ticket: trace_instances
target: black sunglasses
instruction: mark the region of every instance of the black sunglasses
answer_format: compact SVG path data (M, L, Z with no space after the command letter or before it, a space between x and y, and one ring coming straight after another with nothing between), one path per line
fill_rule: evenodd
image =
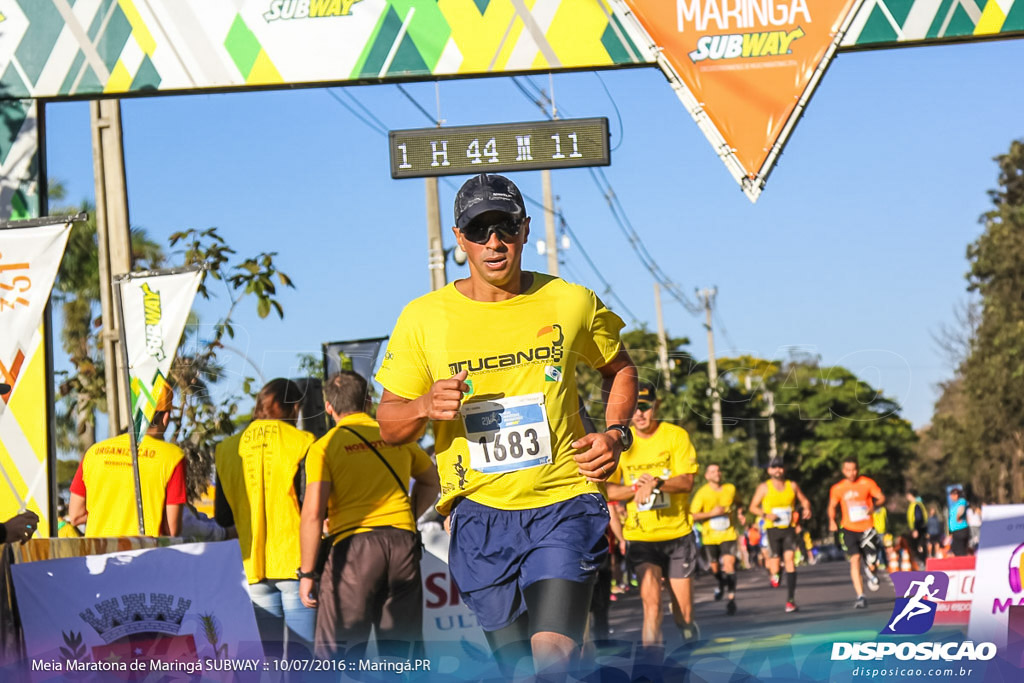
M462 234L468 241L478 244L483 244L487 243L492 233L496 233L501 241L506 242L514 241L520 233L524 221L509 218L498 222L489 223L485 222L477 223L471 223L461 230Z

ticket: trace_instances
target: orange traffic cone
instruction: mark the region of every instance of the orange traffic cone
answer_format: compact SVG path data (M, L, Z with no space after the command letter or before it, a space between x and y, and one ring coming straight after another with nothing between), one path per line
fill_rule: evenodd
M900 570L905 571L910 571L912 568L909 553L905 548L901 552Z

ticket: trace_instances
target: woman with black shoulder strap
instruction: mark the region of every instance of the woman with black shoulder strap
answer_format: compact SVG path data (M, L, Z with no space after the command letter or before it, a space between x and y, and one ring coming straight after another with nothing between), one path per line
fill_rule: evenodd
M318 607L315 647L317 657L341 657L364 645L374 627L380 652L406 658L421 646L423 601L419 564L421 551L415 520L435 502L441 488L435 466L423 450L416 445L388 446L381 439L378 425L370 415L366 380L356 373L346 370L330 378L324 388L326 409L337 425L311 447L306 462L307 489L302 514L302 564L299 568L303 603ZM329 547L322 573L318 573L316 563L324 519L328 520ZM414 480L411 493L407 492L410 479Z

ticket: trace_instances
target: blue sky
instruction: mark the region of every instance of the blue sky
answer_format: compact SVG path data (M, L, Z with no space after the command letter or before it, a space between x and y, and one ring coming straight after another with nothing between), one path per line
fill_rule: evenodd
M930 421L937 383L953 373L932 337L967 297L965 248L977 235L997 173L992 159L1024 134L1024 91L1019 87L1024 41L1007 41L840 54L826 74L756 205L745 198L657 69L633 69L601 73L623 121L593 72L555 75L555 100L563 117L608 116L612 133L612 165L604 170L635 229L664 272L689 295L695 287L718 286L716 355L748 354L784 359L792 346L819 354L824 364L843 364L904 405L904 414L917 428ZM362 123L320 88L289 91L148 98L122 101L131 222L161 241L178 229L214 227L242 254L278 250L280 267L292 277L298 289L281 294L285 320L260 320L247 308L239 319L227 384L253 373L243 354L268 378L295 374L298 353L319 353L321 342L388 335L404 303L429 289L425 228L424 182L390 179L386 137ZM630 248L586 168L554 172L553 186L566 220L604 277L639 320L654 329L653 279ZM545 118L506 77L441 82L439 104L447 125L538 120ZM87 103L58 103L46 106L48 173L65 182L72 202L94 194ZM418 128L431 124L392 84L348 89L389 128ZM690 350L698 359L708 356L701 319L662 293L668 333L691 338ZM575 243L563 255L562 276L606 293ZM451 247L452 200L463 176L440 182L445 244ZM542 198L540 172L512 175L527 196ZM436 110L433 83L405 86L429 112ZM196 305L203 319L212 323L227 306L224 300ZM526 268L545 271L547 259L531 247L523 260ZM533 205L533 239L543 237L543 215ZM468 272L448 261L449 281ZM547 76L532 79L547 90Z

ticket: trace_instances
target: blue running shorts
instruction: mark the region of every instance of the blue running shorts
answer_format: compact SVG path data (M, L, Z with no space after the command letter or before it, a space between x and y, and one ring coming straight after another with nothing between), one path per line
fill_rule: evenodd
M451 516L450 571L464 601L473 611L484 631L495 631L510 625L526 610L523 590L539 580L562 579L580 583L592 580L608 549L605 533L610 517L603 497L598 494L584 494L568 500L543 507L523 510L505 510L488 507L467 499L461 499Z

